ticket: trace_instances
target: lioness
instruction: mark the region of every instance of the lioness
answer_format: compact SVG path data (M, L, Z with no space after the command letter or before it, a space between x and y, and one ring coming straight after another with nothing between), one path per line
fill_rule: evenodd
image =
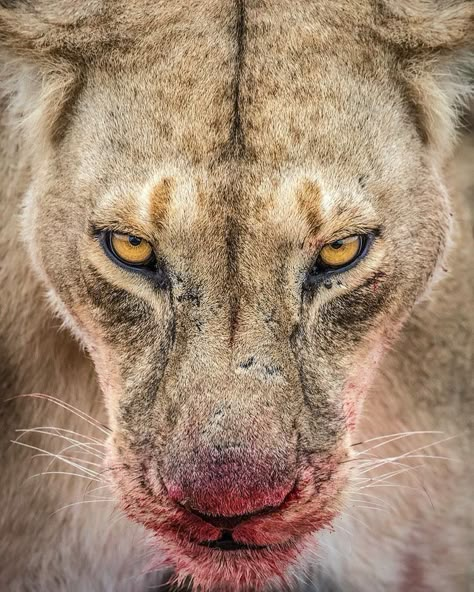
M460 0L4 0L0 2L1 90L1 351L2 397L0 584L1 592L143 592L168 582L204 590L302 589L323 592L466 592L472 582L472 464L468 433L473 411L471 395L472 241L468 198L472 193L473 150L468 141L455 153L456 125L468 88L474 38L474 3Z

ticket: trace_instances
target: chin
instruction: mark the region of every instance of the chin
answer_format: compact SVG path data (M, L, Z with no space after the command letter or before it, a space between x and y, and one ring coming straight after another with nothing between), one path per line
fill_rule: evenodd
M150 566L153 571L171 568L174 574L173 579L177 585L192 582L193 588L205 591L222 590L259 590L272 584L278 587L291 584L292 570L298 563L308 537L280 544L276 544L261 548L236 545L232 550L207 547L199 544L157 535L157 560Z

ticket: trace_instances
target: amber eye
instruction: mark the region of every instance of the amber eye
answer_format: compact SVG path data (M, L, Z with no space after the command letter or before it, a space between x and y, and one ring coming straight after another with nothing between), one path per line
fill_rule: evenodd
M153 260L154 256L153 248L148 241L133 235L112 232L108 234L108 245L113 255L121 262L129 266L142 267L146 266Z
M327 244L321 249L318 259L318 263L322 268L337 269L346 267L356 260L362 251L364 244L364 237L360 235L355 235L347 238L338 240Z

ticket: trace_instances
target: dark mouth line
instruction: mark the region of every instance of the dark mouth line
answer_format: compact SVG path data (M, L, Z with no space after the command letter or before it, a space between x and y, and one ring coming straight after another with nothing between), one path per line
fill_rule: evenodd
M270 507L265 507L252 513L232 516L215 516L207 514L185 507L186 509L206 522L207 522L218 528L223 529L223 532L229 532L239 524L244 521L249 520L255 517L263 516L274 512L276 508Z
M247 544L234 541L231 531L224 531L219 539L211 541L204 541L198 544L202 546L213 549L217 549L223 551L253 550L263 550L269 547L266 545L259 545Z
M225 551L250 550L261 550L268 549L268 546L251 545L237 542L233 541L222 541L218 540L216 541L207 541L199 543L199 545L209 548L214 549Z

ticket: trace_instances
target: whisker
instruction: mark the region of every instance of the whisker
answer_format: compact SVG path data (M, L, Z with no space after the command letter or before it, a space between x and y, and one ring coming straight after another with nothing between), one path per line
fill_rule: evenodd
M352 498L347 501L349 502L347 506L349 508L359 508L357 507L365 508L369 509L369 507L375 509L383 510L387 511L388 509L378 504L364 504L364 500L358 499L352 499Z
M97 446L104 447L107 445L98 439L86 434L83 434L70 429L63 428L55 426L37 426L37 427L25 429L18 429L14 431L21 432L33 432L39 430L53 430L54 432L61 432L73 435L82 437L89 441L83 443L92 447ZM61 434L57 434L53 434L58 436Z
M86 491L87 496L88 495L96 491L108 488L110 488L110 485L108 484L104 485L102 485Z
M70 456L66 457L61 456L60 459L63 460L65 459L84 464L96 467L100 467L103 466L99 463L97 463L80 458ZM46 457L50 457L52 455L49 453L39 453L34 455L33 454L32 458ZM72 447L67 447L61 451L61 454L67 450ZM54 457L53 461L57 459L55 458Z
M374 494L363 493L360 491L355 491L354 494L361 497L366 498L372 499L376 500L381 503L380 504L393 510L394 508L388 502L388 501L378 496L372 495ZM348 498L353 501L358 501L352 497Z
M98 477L99 473L97 472L82 466L69 460L68 459L57 454L54 454L48 451L38 447L19 441L12 440L11 443L40 452L57 459L62 461L80 470L81 470L89 476Z
M110 503L111 502L115 502L115 500L113 499L97 499L93 500L83 500L65 505L58 509L53 512L50 516L51 517L64 510L78 505L94 503L106 502Z
M388 512L387 508L382 508L378 506L364 505L354 505L353 507L357 509L367 509L375 511L379 511Z
M406 432L401 432L372 438L352 444L351 446L356 446L372 442L382 440L380 439L390 438L389 440L371 447L366 450L371 450L387 444L394 441L401 439L405 437L409 437L415 435L438 435L444 433L441 431L408 431Z
M89 454L96 457L96 458L103 459L104 455L99 453L93 448L89 445L85 443L78 441L66 436L59 434L55 434L41 430L33 429L28 429L26 430L15 430L16 432L20 432L20 434L16 440L19 443L25 435L35 433L42 435L47 435L52 437L56 437L60 439L65 440L74 445L70 447L74 447L83 448L85 453Z
M366 463L366 468L359 473L362 475L386 464L398 464L402 465L405 463L398 463L399 459L416 459L439 460L443 460L451 462L462 463L462 461L455 458L438 455L432 455L414 454L407 453L394 457L389 457L379 460L381 462L373 461L372 465Z
M29 398L35 398L48 401L53 403L77 416L81 419L89 423L94 427L103 433L108 436L110 432L109 428L101 423L91 416L69 404L57 398L50 395L39 393L33 393L29 394L24 394L18 395L10 399Z
M393 464L398 465L404 467L403 469L398 469L394 471L389 472L377 477L367 478L368 482L377 482L383 479L384 480L403 473L412 471L418 468L426 466L422 464L420 465L407 465L403 463L392 462L388 464ZM368 471L363 471L366 472Z
M26 482L34 478L45 475L66 475L78 477L82 478L87 479L91 481L101 482L101 480L97 478L71 472L59 471L47 471L45 472L37 473L26 478L24 482Z
M373 484L362 487L362 489L370 488L370 489L374 488L389 487L394 488L407 489L412 490L418 492L423 491L416 487L405 485L405 484L383 483L380 484L376 483L374 484Z
M409 456L404 457L407 458L418 458L434 460L443 460L456 463L460 463L464 462L459 459L451 457L442 456L436 455L411 455Z
M427 465L422 464L418 465L406 465L402 463L392 463L394 464L403 467L403 468L390 471L377 476L371 477L367 477L361 480L361 485L380 482L381 480L385 480L402 474L414 471L419 468L423 468Z
M386 465L391 465L400 466L408 468L414 466L409 464L399 462L396 457L393 458L383 459L379 462L374 462L373 465L366 466L363 470L359 471L359 475L363 475L374 470L385 466ZM365 477L365 479L372 479L372 477Z

